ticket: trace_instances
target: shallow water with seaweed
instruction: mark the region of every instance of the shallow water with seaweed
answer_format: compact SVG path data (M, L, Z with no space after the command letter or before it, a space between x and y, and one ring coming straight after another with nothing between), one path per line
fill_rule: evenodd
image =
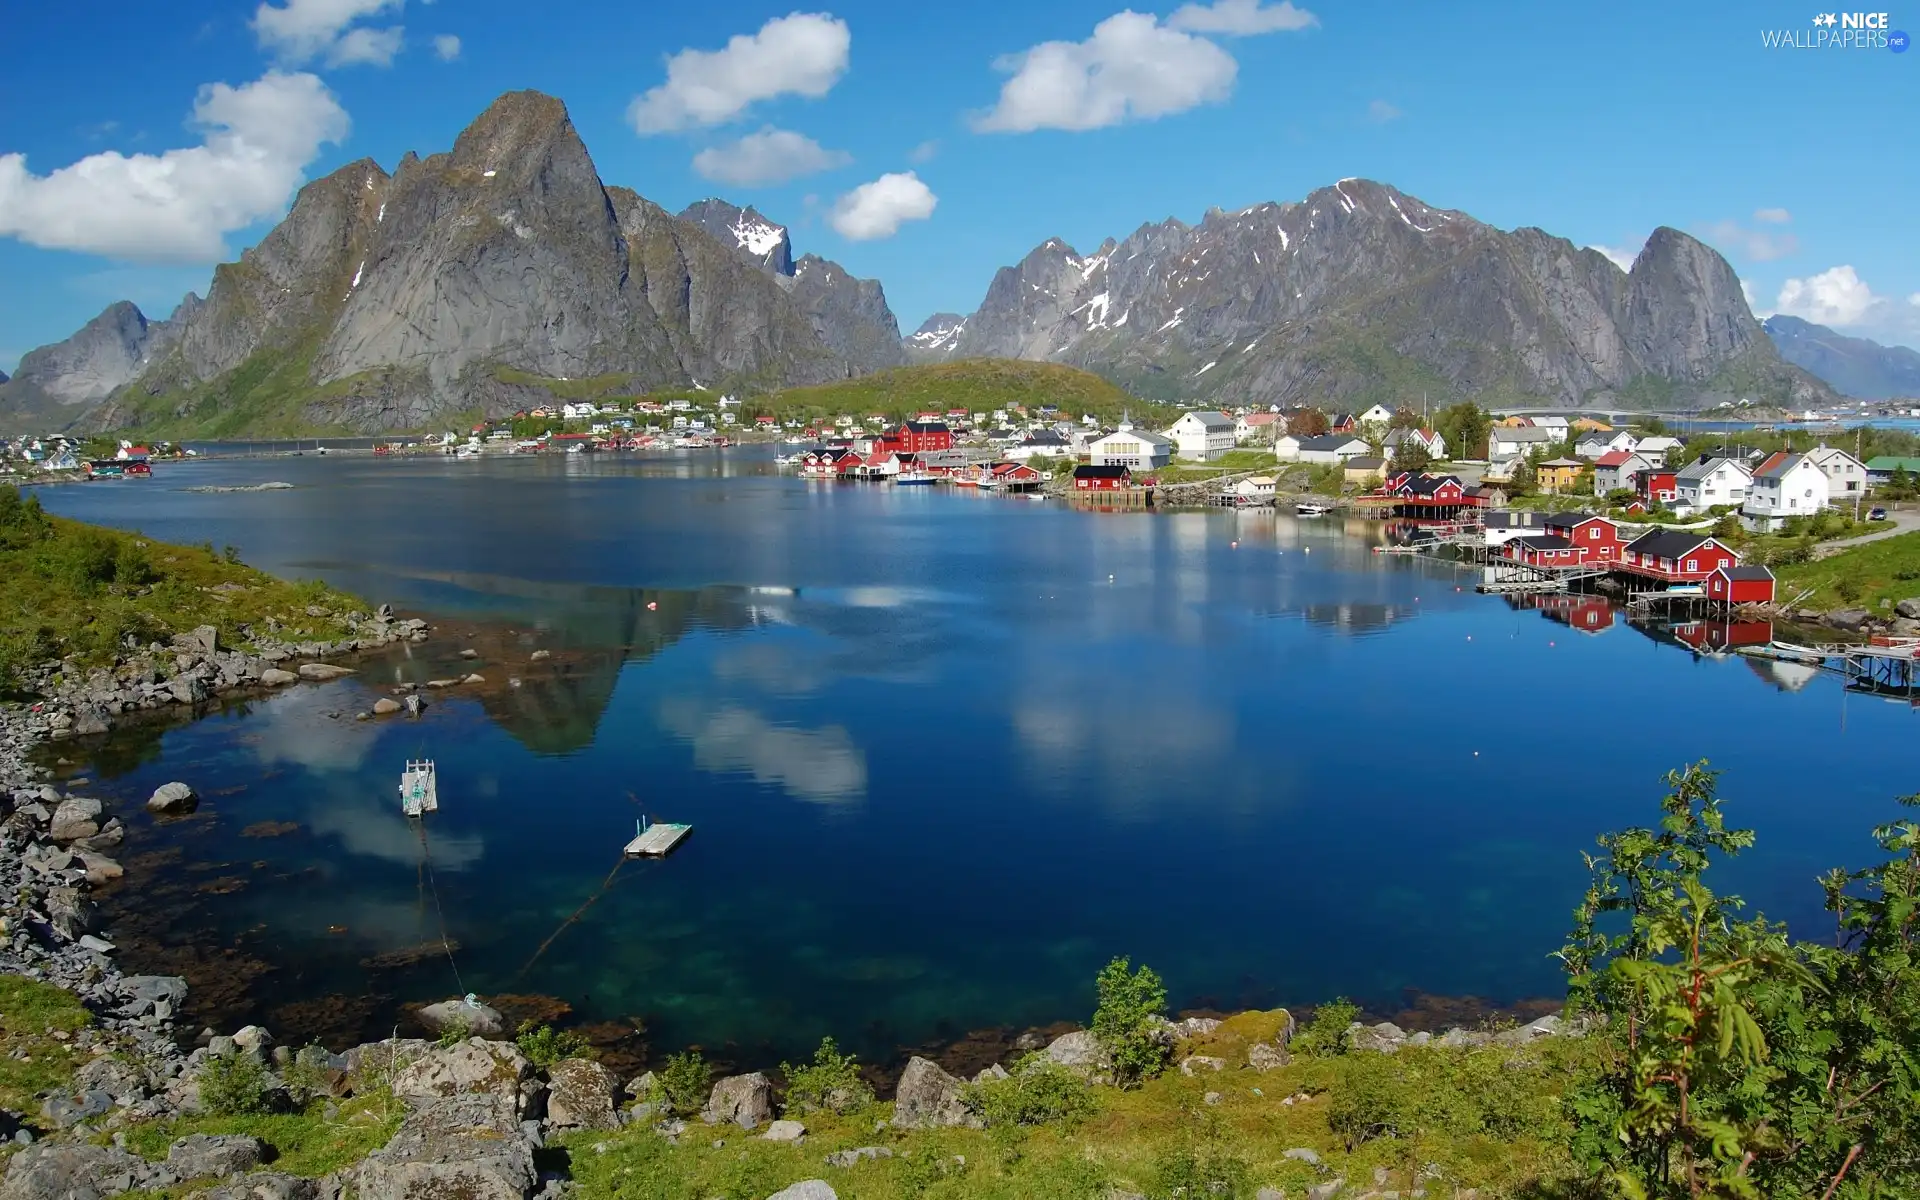
M1913 785L1913 710L1638 633L1476 595L1461 568L1373 551L1381 526L1258 512L1096 514L1020 499L794 481L752 450L644 458L611 455L473 462L313 458L168 464L151 481L48 490L49 509L178 541L231 545L265 570L315 576L436 621L434 640L363 664L359 674L59 751L128 822L127 877L103 899L130 966L191 974L196 1015L340 1043L392 1029L407 1005L472 990L660 1051L694 1043L755 1066L804 1052L827 1033L868 1053L1085 1015L1093 972L1115 953L1152 963L1182 1007L1309 1003L1343 993L1390 1008L1407 989L1504 1001L1556 991L1555 948L1584 881L1579 856L1600 831L1653 820L1663 771L1703 756L1724 769L1730 817L1760 832L1727 880L1768 914L1819 930L1818 872L1869 856L1868 832ZM486 682L433 692L424 718L353 719L396 685L471 672ZM619 852L641 814L694 824L692 839L666 861L622 863ZM402 763L420 756L439 763L441 811L409 826L395 792ZM205 798L191 818L156 821L139 808L152 787L188 780ZM210 494L185 488L280 480L292 490Z

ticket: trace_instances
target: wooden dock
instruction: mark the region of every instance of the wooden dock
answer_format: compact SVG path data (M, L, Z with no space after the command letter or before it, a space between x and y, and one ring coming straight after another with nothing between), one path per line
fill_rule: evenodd
M674 850L693 831L690 824L660 822L651 824L638 833L625 847L624 852L627 857L663 858Z

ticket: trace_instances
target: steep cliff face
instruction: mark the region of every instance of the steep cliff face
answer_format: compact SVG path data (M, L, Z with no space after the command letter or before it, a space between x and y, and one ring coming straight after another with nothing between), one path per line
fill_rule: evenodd
M176 339L179 325L173 321L150 322L137 306L123 300L110 306L66 340L30 351L22 357L11 380L0 374L0 432L55 432L66 428L166 351Z
M1658 230L1629 274L1597 254L1535 229L1502 231L1370 181L1349 179L1290 204L1264 203L1233 213L1213 210L1195 227L1176 220L1148 225L1085 256L1054 238L995 276L979 309L943 350L954 355L1051 359L1088 367L1159 398L1229 403L1404 401L1409 393L1555 404L1700 396L1727 389L1780 401L1803 401L1826 393L1818 381L1780 362L1742 298L1737 279L1719 255L1677 230Z
M451 412L510 411L537 398L541 381L603 380L623 393L689 385L765 387L825 382L901 361L897 329L879 286L816 261L803 275L789 261L785 230L715 200L699 222L674 217L629 190L605 187L562 102L538 92L501 96L441 154L405 157L391 176L367 159L305 186L285 221L237 262L219 267L206 303L183 313L177 343L87 417L90 426L159 425L216 433L338 425L365 431L430 427ZM717 222L745 228L747 218L778 233L756 258L709 232Z
M686 208L679 217L697 225L742 260L765 271L790 292L803 311L820 341L843 360L852 375L905 363L897 322L879 281L855 278L836 263L810 254L794 260L789 231L751 208L741 209L720 198L709 198Z

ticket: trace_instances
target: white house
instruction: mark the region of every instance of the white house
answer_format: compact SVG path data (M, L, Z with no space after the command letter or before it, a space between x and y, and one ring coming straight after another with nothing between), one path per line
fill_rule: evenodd
M1384 447L1390 451L1397 451L1404 443L1411 443L1420 447L1433 459L1442 459L1446 457L1447 443L1443 435L1433 429L1403 428L1389 432L1384 441Z
M1393 411L1382 405L1376 404L1357 416L1358 425L1376 424L1384 427L1391 423L1395 415Z
M1553 431L1529 426L1496 426L1490 431L1489 452L1490 460L1497 463L1526 456L1535 448L1549 446L1563 439Z
M1006 449L1005 457L1011 461L1024 462L1035 457L1064 457L1072 454L1071 443L1051 429L1030 434L1020 442Z
M1664 435L1653 435L1640 440L1633 450L1655 467L1666 467L1668 456L1680 453L1685 447L1680 439Z
M1096 466L1124 466L1136 471L1165 467L1172 457L1173 445L1170 439L1149 431L1136 429L1124 419L1116 431L1094 441L1088 446L1089 462Z
M597 407L591 403L568 403L562 406L561 413L563 420L569 421L584 420L589 420L597 414Z
M1540 415L1527 418L1531 421L1532 427L1551 431L1564 438L1569 429L1569 423L1566 417L1558 415Z
M1239 481L1233 486L1232 493L1241 504L1251 505L1272 504L1276 493L1276 481L1270 476L1253 476Z
M1773 529L1790 517L1814 515L1828 506L1830 480L1808 454L1796 454L1783 451L1770 456L1753 474L1741 513L1754 528L1764 531Z
M1711 458L1690 465L1677 473L1676 480L1678 497L1674 507L1688 511L1698 511L1721 505L1741 505L1745 501L1752 474L1744 464L1729 458Z
M1632 451L1637 449L1638 439L1627 430L1613 431L1595 431L1584 434L1576 443L1574 452L1576 457L1589 460L1596 460L1615 451Z
M1829 502L1834 505L1850 505L1865 496L1870 486L1865 465L1851 453L1822 444L1805 454L1829 479Z
M1365 439L1349 434L1331 434L1314 437L1305 437L1290 434L1276 442L1275 456L1283 460L1325 464L1338 463L1369 454L1371 449Z
M1500 546L1518 537L1545 535L1545 524L1550 514L1535 510L1489 510L1484 515L1484 540L1488 547Z
M1636 451L1613 451L1594 461L1594 495L1600 497L1616 490L1635 490L1635 473L1652 469L1653 464Z
M1279 415L1272 412L1260 411L1246 414L1237 418L1235 424L1235 436L1238 443L1244 445L1256 444L1263 445L1271 443L1277 431L1284 427Z
M1196 461L1211 461L1231 450L1235 444L1235 421L1217 410L1186 413L1166 431L1180 457Z

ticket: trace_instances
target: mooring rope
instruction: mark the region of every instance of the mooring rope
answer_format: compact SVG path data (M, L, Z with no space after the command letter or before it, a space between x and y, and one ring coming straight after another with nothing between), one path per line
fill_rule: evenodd
M422 863L436 912L442 945L461 995L469 994L459 971L449 936L443 907L437 887L437 880L434 874L424 819L417 822L422 852Z
M515 977L516 984L521 980L560 936L583 916L587 910L609 891L615 879L628 861L624 854L596 891L544 941Z

